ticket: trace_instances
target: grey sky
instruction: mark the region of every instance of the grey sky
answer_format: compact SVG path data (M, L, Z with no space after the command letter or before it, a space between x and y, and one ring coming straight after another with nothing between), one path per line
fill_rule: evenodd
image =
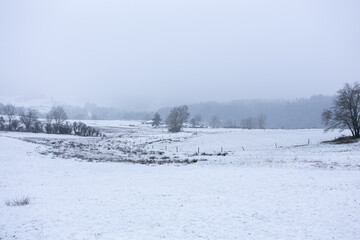
M0 96L45 96L69 103L93 102L105 106L115 106L123 108L150 109L165 105L215 100L291 98L306 97L316 94L333 94L347 82L360 81L360 0L321 1L311 0L258 1L222 0L140 1L132 0L126 1L86 0L32 1L0 0Z

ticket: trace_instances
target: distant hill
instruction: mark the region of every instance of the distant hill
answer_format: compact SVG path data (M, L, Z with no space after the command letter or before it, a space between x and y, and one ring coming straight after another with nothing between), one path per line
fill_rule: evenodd
M147 120L151 119L154 113L150 112L125 112L120 110L116 108L101 107L94 104L87 103L83 107L67 105L63 105L70 119L85 120L124 120L122 119L129 120Z

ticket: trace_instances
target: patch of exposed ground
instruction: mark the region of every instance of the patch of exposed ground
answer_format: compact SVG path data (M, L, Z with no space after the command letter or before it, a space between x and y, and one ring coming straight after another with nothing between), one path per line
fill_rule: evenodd
M324 141L321 143L334 144L347 144L356 143L360 140L351 136L343 136L338 138L337 138L333 140L328 141Z
M190 164L195 163L200 160L205 162L205 159L198 159L191 156L186 156L182 154L169 153L164 151L151 149L147 148L145 143L141 144L136 144L127 140L119 138L96 138L88 137L90 138L83 137L85 138L67 139L58 139L36 138L20 138L23 140L29 142L46 146L46 150L42 150L40 153L44 155L52 154L53 156L65 158L74 158L91 162L124 162L142 164Z

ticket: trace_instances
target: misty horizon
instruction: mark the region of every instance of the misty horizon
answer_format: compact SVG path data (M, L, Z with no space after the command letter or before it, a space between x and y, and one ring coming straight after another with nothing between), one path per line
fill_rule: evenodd
M57 99L36 96L30 97L17 96L7 97L0 97L0 104L12 104L18 107L34 108L35 109L42 106L50 107L55 106L66 106L79 107L94 106L102 108L111 108L116 109L123 112L149 112L153 113L161 109L170 108L182 105L192 105L213 103L220 104L229 104L239 102L245 102L252 103L257 102L261 103L262 102L267 103L294 102L304 100L308 100L317 97L326 97L333 98L335 95L335 93L331 95L316 94L309 97L289 98L284 98L264 99L258 98L238 99L234 99L226 101L218 101L214 100L194 102L180 102L176 104L167 104L163 105L155 106L151 108L121 108L121 106L111 105L102 105L95 102L90 102L78 103L61 101L55 100Z
M319 1L313 2L261 1L241 2L233 1L188 1L175 2L159 1L155 2L139 1L85 1L35 1L18 4L14 1L4 1L0 3L0 29L2 33L0 49L0 96L10 98L16 96L29 97L40 96L67 104L81 105L87 102L128 110L153 110L160 107L211 101L226 102L238 99L296 99L320 94L332 95L346 83L358 81L360 76L360 32L356 22L360 22L360 3L356 1Z
M142 239L302 239L306 240L357 239L360 235L360 26L360 0L354 0L152 0L2 0L0 6L0 240L25 239L72 239L77 240Z
M188 104L187 106L189 110L190 118L198 118L203 126L209 126L214 117L217 117L219 126L229 128L237 128L242 127L245 119L256 119L262 116L266 118L261 128L285 128L289 129L310 128L320 128L323 126L321 118L322 112L333 104L334 96L315 95L310 98L303 98L292 100L235 100L227 102L219 102L213 101ZM69 119L74 120L136 120L149 121L153 119L155 113L159 115L162 120L165 120L174 106L164 106L152 111L139 111L133 110L125 111L117 108L100 106L93 103L87 103L82 106L72 105L62 105ZM42 102L33 103L33 105L22 105L19 101L16 105L18 113L31 109L37 110L40 118L45 118L52 107L60 104ZM3 105L0 98L0 112ZM31 103L28 100L26 104Z

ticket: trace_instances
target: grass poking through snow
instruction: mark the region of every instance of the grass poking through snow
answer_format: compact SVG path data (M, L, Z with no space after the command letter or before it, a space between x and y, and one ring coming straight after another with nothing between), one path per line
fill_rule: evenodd
M27 197L22 197L18 199L15 199L9 200L5 202L6 206L24 206L29 204L30 203L30 199L29 196L25 196Z

